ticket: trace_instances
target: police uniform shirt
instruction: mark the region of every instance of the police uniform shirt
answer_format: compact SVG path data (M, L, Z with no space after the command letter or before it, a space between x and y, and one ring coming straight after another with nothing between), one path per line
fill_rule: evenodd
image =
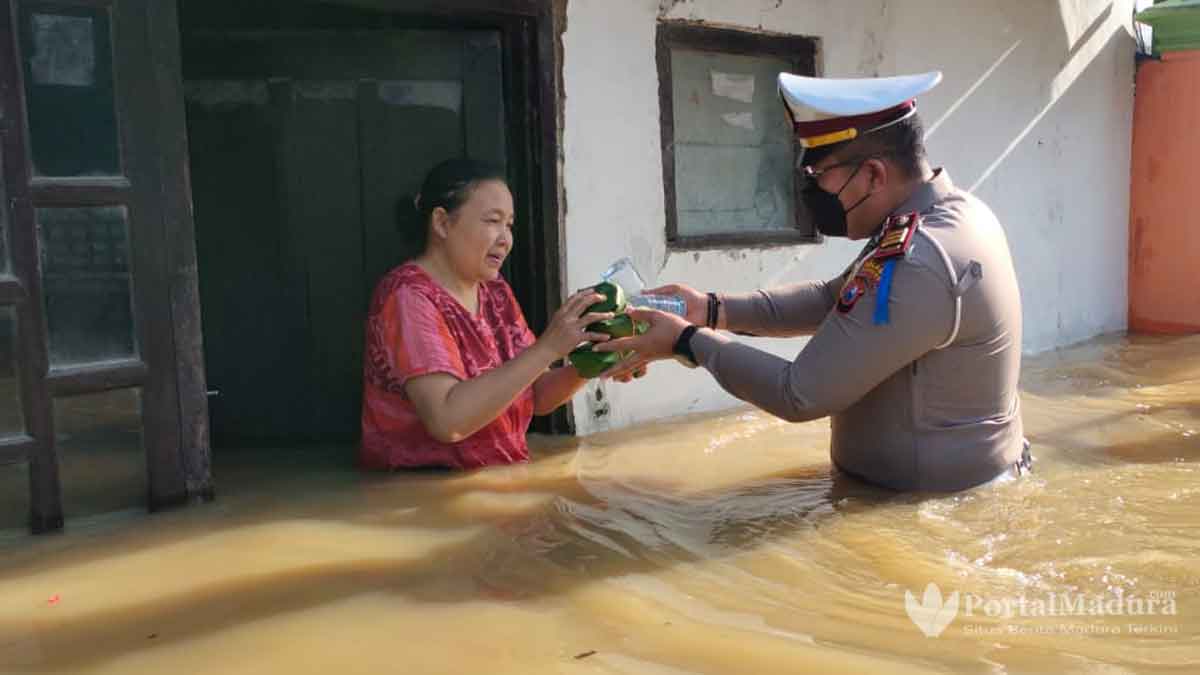
M1024 442L1018 394L1022 330L1020 296L1005 234L991 210L975 197L955 187L945 171L939 170L931 181L921 185L843 275L827 282L811 282L778 289L722 296L729 330L765 336L813 335L792 363L708 329L696 332L690 344L697 360L733 395L782 418L797 422L832 416L832 461L842 470L876 484L899 490L955 491L983 483L1006 471L1020 458ZM915 212L912 236L900 226ZM892 249L886 259L878 256L889 245Z

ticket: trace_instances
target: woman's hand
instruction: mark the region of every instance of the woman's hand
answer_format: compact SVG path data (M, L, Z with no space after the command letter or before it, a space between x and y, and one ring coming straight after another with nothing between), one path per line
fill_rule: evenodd
M602 352L620 352L631 351L635 353L605 373L605 377L621 380L645 368L649 362L674 357L673 348L679 336L689 324L687 320L674 314L650 309L633 308L627 311L633 319L646 322L649 326L645 333L625 338L614 339L595 346L595 350Z
M669 284L655 288L643 291L642 295L676 295L683 298L686 304L686 318L689 323L701 326L705 326L707 322L708 300L707 294L698 291L688 286L679 284Z
M613 318L614 313L595 313L583 314L587 307L606 298L591 288L587 288L571 296L553 315L548 326L536 343L553 354L555 359L563 357L584 341L603 342L609 339L607 334L586 331L586 326L594 322Z

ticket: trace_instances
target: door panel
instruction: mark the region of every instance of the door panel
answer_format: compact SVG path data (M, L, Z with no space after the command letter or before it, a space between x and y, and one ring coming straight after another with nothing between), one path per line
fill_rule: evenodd
M294 83L282 130L281 147L284 182L283 222L287 223L285 243L288 286L292 312L299 325L293 337L302 348L296 361L286 366L296 370L298 406L303 416L285 427L315 436L336 436L339 430L357 428L359 388L355 376L361 369L363 268L363 230L361 225L359 135L357 124L357 84L351 81Z
M174 20L174 3L153 1L0 0L0 93L2 100L3 169L7 233L10 277L0 278L0 303L16 321L16 357L25 439L0 439L0 462L13 459L12 448L20 448L29 467L31 524L36 532L63 525L63 481L72 495L64 514L68 518L133 506L156 507L185 500L189 483L181 464L180 411L184 404L176 376L174 291L194 273L194 262L175 255L166 232L168 204L181 203L178 187L166 188L163 169L181 164L184 155L161 142L173 125L182 126L180 110L161 101L172 83L180 81L174 34L151 29ZM172 212L170 230L192 236L187 215ZM100 402L135 396L138 404L121 410ZM89 430L109 429L113 422L126 431L107 440ZM58 471L64 452L80 470ZM183 267L179 274L168 273L168 259ZM194 482L208 484L206 473Z
M364 222L365 238L368 243L365 259L365 278L376 281L403 258L417 253L416 242L404 239L402 231L415 226L411 221L415 215L408 206L418 191L425 174L439 158L462 156L466 151L462 119L455 111L432 105L436 90L421 92L421 82L384 81L365 86L359 99L363 131L370 137L362 146L364 188L362 196L367 218Z
M279 125L267 82L215 82L200 86L189 82L187 108L194 215L197 225L197 256L203 267L200 286L208 387L214 394L209 404L212 426L252 429L258 424L282 425L302 414L286 396L264 396L254 401L257 383L270 383L261 390L297 391L300 381L288 365L298 363L303 352L295 338L302 328L294 312L280 314L279 307L295 308L288 291L295 279L286 274L288 258L279 210L284 200L283 182L276 150ZM280 92L278 106L283 107L287 92ZM219 358L226 353L242 358Z

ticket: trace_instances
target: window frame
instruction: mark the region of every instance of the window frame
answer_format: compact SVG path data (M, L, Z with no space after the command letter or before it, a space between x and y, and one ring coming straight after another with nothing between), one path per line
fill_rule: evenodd
M679 228L676 195L674 101L671 55L673 49L679 48L739 56L782 58L788 61L793 73L814 76L818 38L803 36L714 27L685 21L660 21L657 26L656 43L656 57L659 81L660 124L666 223L666 242L669 250L779 246L820 243L822 238L809 221L798 199L793 204L792 227L784 230L693 235L681 234ZM800 190L800 178L794 174L793 182L797 198Z

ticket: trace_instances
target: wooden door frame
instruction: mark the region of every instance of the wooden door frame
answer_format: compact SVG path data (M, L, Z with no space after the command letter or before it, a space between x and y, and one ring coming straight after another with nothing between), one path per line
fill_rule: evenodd
M406 26L499 28L502 32L507 116L514 134L509 137L510 171L531 193L534 241L529 242L531 257L528 270L514 270L517 281L532 291L534 303L524 308L528 322L538 331L567 296L564 218L565 200L560 156L562 109L562 35L565 29L567 0L336 0L341 4L384 11L405 19ZM536 431L564 434L575 433L573 409L569 402L552 415L533 424ZM534 159L533 167L523 164L526 157Z
M141 297L154 290L154 321L165 322L165 331L154 336L153 354L143 354L144 365L64 373L50 373L38 254L23 77L18 41L18 1L0 0L0 57L0 90L0 135L6 203L10 216L10 249L14 278L0 278L0 305L16 307L18 328L19 380L27 434L0 441L0 463L29 462L32 530L38 533L63 527L62 500L51 413L52 396L154 383L154 395L143 416L145 432L172 443L146 442L148 506L152 511L197 499L212 499L213 490L196 247L190 187L179 12L176 0L149 0L144 6L146 60L151 64L138 83L154 95L117 103L119 109L134 105L142 113L155 110L151 140L140 140L137 160L142 178L157 172L157 179L137 188L156 192L153 238L162 260L141 284L162 287L133 289ZM526 309L532 326L540 327L566 297L561 166L561 37L565 24L566 0L339 0L346 4L402 17L406 23L501 29L504 41L506 103L513 132L509 142L514 177L529 190L528 208L534 234L524 272L536 302ZM569 409L560 409L546 430L572 434L574 424ZM62 186L68 202L87 196ZM131 252L145 266L153 254ZM97 188L122 188L99 181ZM131 90L123 85L114 95Z
M524 307L529 324L539 331L565 298L565 254L562 209L564 204L559 153L561 142L561 37L565 22L566 0L323 0L328 4L380 13L389 27L408 29L489 29L501 32L506 116L511 123L508 138L509 172L516 185L528 191L527 204L518 203L518 216L525 205L533 235L520 253L526 258L524 269L514 270L510 280L532 299ZM535 421L535 430L557 433L574 433L573 417L569 404L550 417ZM181 373L188 372L203 380L203 353L179 351ZM194 226L189 223L193 235L188 243L192 251L179 251L180 258L194 260ZM186 125L167 135L186 144ZM171 38L179 42L179 30ZM181 95L173 104L182 105Z
M211 494L205 421L207 415L203 381L190 381L181 349L199 342L198 306L186 291L195 283L195 262L185 176L178 170L186 160L186 148L172 142L171 121L183 121L182 90L178 83L178 37L173 2L100 0L48 2L62 7L98 8L108 11L118 135L123 168L119 176L98 178L41 178L33 176L28 112L20 43L25 38L18 1L0 0L0 75L0 93L6 113L0 127L3 137L4 180L10 213L14 280L0 281L0 299L18 309L19 378L27 433L0 446L0 461L28 461L30 477L30 526L34 533L61 529L64 523L58 453L52 411L54 397L97 393L131 387L142 387L141 414L148 508L152 511ZM135 358L51 369L35 208L118 205L129 208L129 261L133 277L134 329L139 348Z
M153 60L154 90L158 95L159 124L157 141L160 152L161 206L166 246L164 252L168 284L168 294L174 334L175 378L179 394L179 437L178 460L174 465L182 492L177 498L156 504L151 500L150 509L170 506L181 500L212 500L214 493L211 470L211 454L196 245L191 193L178 7L176 0L155 0L149 4L148 28L150 55Z
M6 203L0 205L9 211L9 249L14 279L0 282L0 294L13 301L17 317L18 374L25 433L0 445L0 463L29 462L30 529L36 533L61 529L63 521L61 492L50 411L51 397L47 380L48 364L47 341L39 267L28 149L22 69L18 41L18 9L14 0L0 0L0 105L5 111L0 122Z

